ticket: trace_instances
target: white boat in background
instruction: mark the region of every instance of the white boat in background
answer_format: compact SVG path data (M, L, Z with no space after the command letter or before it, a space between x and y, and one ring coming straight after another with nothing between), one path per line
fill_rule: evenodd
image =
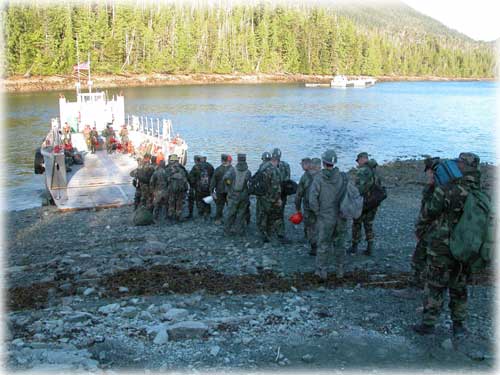
M35 157L35 174L45 174L45 185L55 205L61 210L113 207L132 204L135 192L131 182L130 172L137 167L137 157L147 152L153 156L162 157L167 161L170 154L177 154L183 166L187 159L187 144L181 137L174 136L170 120L130 115L125 118L124 105L124 96L120 94L108 99L104 92L92 92L89 78L89 93L81 93L77 82L76 102L71 102L61 95L59 99L59 118L52 119L51 127ZM88 151L83 130L86 125L95 126L99 133L112 123L117 135L122 126L127 126L129 142L126 152L107 152L106 148L97 150L94 154ZM74 130L71 134L71 145L82 156L83 164L73 164L71 168L67 168L62 126L65 122Z
M330 84L332 88L336 88L357 87L368 87L374 85L376 81L376 79L372 77L360 77L353 79L349 79L343 75L336 75Z

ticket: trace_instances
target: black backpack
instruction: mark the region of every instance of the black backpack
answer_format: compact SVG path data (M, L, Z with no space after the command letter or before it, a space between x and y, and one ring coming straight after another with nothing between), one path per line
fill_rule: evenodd
M264 196L266 194L267 190L267 186L266 182L265 175L262 171L258 171L250 178L249 183L249 193L252 195L260 196Z
M374 182L372 186L364 196L363 207L363 212L367 212L372 210L378 207L381 203L381 202L387 198L387 192L385 187L381 183L380 178L376 174L374 170L372 169L373 176Z

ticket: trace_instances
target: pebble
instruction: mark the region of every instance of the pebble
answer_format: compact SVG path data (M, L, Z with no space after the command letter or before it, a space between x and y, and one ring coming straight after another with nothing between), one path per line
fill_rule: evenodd
M95 288L91 287L92 288L86 288L83 293L84 296L88 296L94 293L95 292Z
M129 292L129 288L128 287L124 287L122 286L120 287L119 288L119 292L122 293L127 293Z
M113 313L119 310L120 309L120 305L117 303L113 303L101 307L98 309L98 313L99 312L106 315Z
M210 355L213 356L217 356L219 354L220 350L221 350L219 346L215 345L210 348Z
M305 354L307 355L302 356L301 360L306 363L312 363L314 359L315 358L311 355L309 354Z
M453 344L451 339L449 338L448 338L441 343L441 347L446 350L453 350Z
M155 338L153 342L154 344L158 345L162 345L167 343L169 339L169 336L167 332L166 328L161 328L163 329L160 329Z
M189 339L200 338L204 335L208 333L209 328L207 324L201 322L195 321L183 321L169 326L167 330L170 337L173 340Z

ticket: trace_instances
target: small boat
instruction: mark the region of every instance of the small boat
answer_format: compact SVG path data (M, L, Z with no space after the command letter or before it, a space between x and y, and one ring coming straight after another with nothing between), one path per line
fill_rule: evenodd
M376 81L376 79L372 77L360 77L353 79L349 79L343 75L336 75L329 85L333 88L337 88L358 87L368 87L374 85Z
M167 159L169 155L176 154L184 166L187 159L187 143L178 135L174 136L171 121L166 119L155 119L145 116L129 115L125 118L124 105L124 97L121 93L108 99L104 91L92 92L89 78L89 93L81 93L79 81L77 85L76 101L71 102L61 95L59 99L59 118L52 118L49 131L35 155L35 174L45 174L45 185L55 205L61 210L71 210L112 207L133 204L135 189L131 183L130 172L137 167L137 158L146 153ZM108 152L101 137L95 154L89 151L83 131L86 125L94 126L99 133L109 126L115 126L127 129L129 141L122 145L118 141L118 137L112 140L117 143L116 151ZM68 165L68 153L65 146L62 122L71 128L71 146L80 160L79 164Z
M326 83L328 84L318 83L305 83L305 87L311 88L324 87L330 87L330 84Z

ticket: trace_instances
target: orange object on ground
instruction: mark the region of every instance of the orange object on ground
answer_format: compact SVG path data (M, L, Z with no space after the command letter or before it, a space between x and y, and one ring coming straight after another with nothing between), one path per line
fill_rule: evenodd
M303 216L301 212L299 211L293 214L289 217L289 221L296 225L301 223L303 219Z

